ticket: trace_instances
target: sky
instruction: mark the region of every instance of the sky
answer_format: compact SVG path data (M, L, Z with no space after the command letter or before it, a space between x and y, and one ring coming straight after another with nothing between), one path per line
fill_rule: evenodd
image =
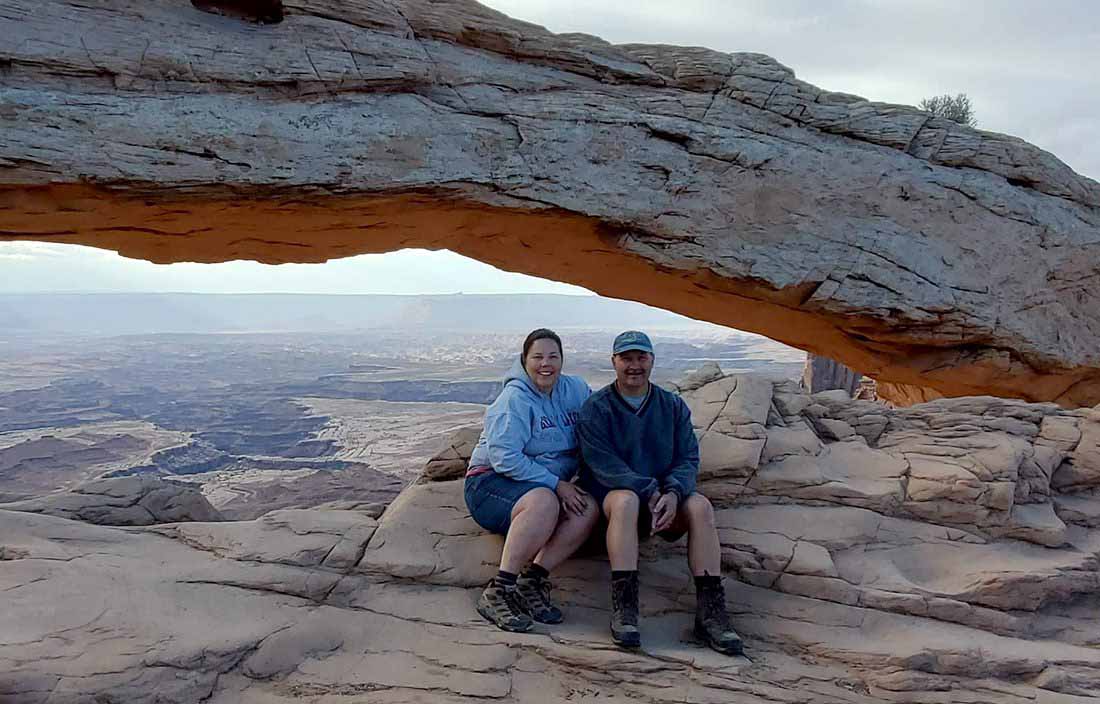
M765 52L794 70L798 77L822 88L861 95L869 99L913 105L932 95L964 92L970 96L981 129L1016 135L1053 153L1080 173L1100 180L1100 4L1089 0L828 0L491 0L484 3L512 16L546 26L552 31L592 33L614 43L641 42L704 46L721 51ZM584 289L499 270L449 252L406 251L349 258L318 265L262 265L250 262L156 265L89 248L39 243L0 243L0 292L55 291L153 291L339 293L587 293Z

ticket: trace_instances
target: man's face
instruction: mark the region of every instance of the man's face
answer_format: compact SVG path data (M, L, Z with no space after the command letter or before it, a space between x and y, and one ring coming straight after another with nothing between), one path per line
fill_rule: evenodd
M628 395L643 395L647 389L654 361L652 353L636 350L629 350L612 356L612 363L616 373L616 380L620 390Z

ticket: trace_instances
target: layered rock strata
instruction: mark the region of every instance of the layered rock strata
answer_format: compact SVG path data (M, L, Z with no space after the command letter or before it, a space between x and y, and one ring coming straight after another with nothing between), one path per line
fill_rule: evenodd
M642 572L644 649L627 653L609 646L606 559L595 553L570 561L555 576L568 621L518 636L485 625L472 607L480 586L494 571L502 542L478 529L465 512L458 473L476 428L448 441L423 481L412 485L377 519L359 511L328 509L277 511L250 522L190 523L123 529L95 526L49 516L0 510L0 697L6 702L352 702L426 702L587 700L661 702L1082 702L1100 697L1100 630L1097 559L1100 541L1100 410L1064 411L1055 406L984 398L944 400L900 410L842 398L840 393L803 394L795 383L748 375L727 376L712 368L679 386L692 408L702 447L701 488L715 501L731 608L748 644L748 658L726 658L696 644L689 633L693 597L683 544L645 544Z
M766 55L640 44L616 46L582 34L556 35L465 0L406 0L235 2L1 0L0 16L0 238L88 244L155 261L309 261L410 247L448 248L510 270L519 270L756 332L840 361L881 381L933 389L945 395L992 394L1076 406L1100 403L1100 247L1100 187L1044 151L1013 137L974 130L914 109L818 89ZM271 5L257 15L241 8Z
M222 520L222 516L195 486L148 476L132 476L120 478L101 479L85 483L69 491L54 493L10 503L0 503L0 510L29 512L110 526L140 526L191 521L206 522Z

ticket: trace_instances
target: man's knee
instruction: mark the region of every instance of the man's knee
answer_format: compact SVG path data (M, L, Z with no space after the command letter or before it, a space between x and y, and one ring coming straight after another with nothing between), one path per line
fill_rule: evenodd
M628 490L613 490L607 494L603 502L603 508L605 513L609 518L615 515L623 515L627 517L636 517L640 508L640 500L638 496L635 492Z
M693 524L704 526L714 525L715 521L713 505L705 496L697 493L693 493L685 500L682 508L689 521Z

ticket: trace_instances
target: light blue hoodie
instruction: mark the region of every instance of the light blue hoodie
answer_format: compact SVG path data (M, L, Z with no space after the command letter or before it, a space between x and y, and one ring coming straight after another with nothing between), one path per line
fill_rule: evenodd
M527 374L521 361L517 359L506 376L501 393L486 411L483 431L470 459L470 467L490 466L498 473L515 480L537 482L555 490L560 479L568 480L577 472L579 460L578 446L574 431L580 408L592 392L585 380L575 376L561 375L549 396L540 392Z

